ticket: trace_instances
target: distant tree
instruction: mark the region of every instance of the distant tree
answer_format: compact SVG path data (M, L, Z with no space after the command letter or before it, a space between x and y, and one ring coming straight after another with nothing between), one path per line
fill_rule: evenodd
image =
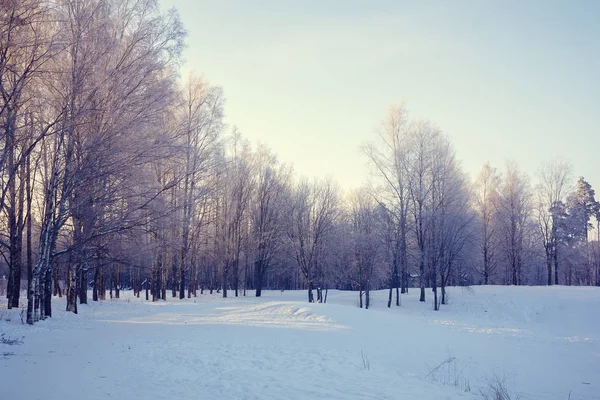
M223 297L227 297L229 280L233 277L233 287L236 297L238 296L239 282L239 269L244 241L248 239L244 237L246 220L248 217L250 204L254 189L254 179L252 171L251 151L248 144L235 129L227 147L224 162L221 166L218 183L219 187L220 199L217 222L218 226L217 244L218 248L218 259L221 265L221 274Z
M256 186L251 208L252 216L252 222L251 226L252 232L252 243L254 258L254 283L257 297L261 297L265 274L272 265L275 258L282 247L283 243L282 238L285 233L284 224L284 207L289 193L289 173L288 168L280 164L276 157L266 147L261 146L257 151L254 171Z
M594 229L590 219L597 214L598 207L598 203L595 199L595 192L587 181L581 176L577 182L573 191L567 198L566 207L566 214L564 219L563 228L564 238L570 254L568 258L567 271L565 271L565 276L566 284L570 285L574 283L579 284L593 284L595 276L592 266L589 242L589 231Z
M468 258L467 254L471 249L471 244L475 241L474 222L476 216L472 209L472 201L466 177L455 165L449 172L448 178L442 188L443 197L442 208L439 219L440 257L440 264L439 268L441 295L441 304L447 304L446 288L455 272L460 261Z
M287 211L288 218L286 222L287 232L294 258L306 283L309 302L314 302L313 290L315 283L319 282L321 263L324 258L323 247L327 236L332 233L339 211L337 186L330 180L316 181L312 184L305 181L300 182L293 191L289 207Z
M500 224L500 235L506 268L505 280L505 284L520 285L522 282L522 274L524 265L525 251L525 239L530 227L531 207L531 193L528 178L520 172L516 164L510 161L507 165L504 177L499 194L498 209Z
M411 135L409 159L408 164L408 186L410 206L410 213L413 219L414 236L417 245L418 253L420 301L425 303L425 288L431 277L429 271L426 272L428 248L428 229L431 215L430 202L433 198L434 184L432 173L433 165L440 139L440 131L428 121L422 121L416 124ZM437 308L437 301L435 307Z
M379 204L385 207L388 230L387 242L389 250L391 273L388 307L391 307L392 291L396 291L396 305L400 306L400 295L397 288L401 287L402 294L408 290L408 247L407 242L409 227L408 221L409 211L408 163L410 132L410 122L406 108L402 105L390 107L378 133L378 142L365 146L363 150L374 170L373 174L380 183L373 191Z
M567 197L567 206L568 214L567 223L568 234L573 240L587 242L588 240L588 233L594 226L590 223L591 217L596 215L598 204L595 199L595 192L587 181L581 176L577 182L573 192Z
M218 145L223 126L223 96L221 88L211 85L204 79L190 73L183 89L183 104L181 105L179 117L181 125L183 151L181 171L183 175L179 180L181 218L181 241L177 259L174 265L179 264L179 270L173 274L173 282L179 281L179 297L184 299L186 284L185 277L187 271L191 281L196 277L195 264L191 262L194 255L190 248L195 245L194 240L199 240L197 233L198 225L202 223L206 214L203 205L208 195L209 187L208 183L210 175L215 168L213 155Z
M480 228L480 233L478 239L482 263L481 268L476 267L476 271L483 277L483 284L488 285L491 277L495 274L498 263L497 255L498 227L498 209L500 178L497 174L496 170L486 163L483 167L475 182L475 206L478 217L478 225Z
M364 304L367 310L370 305L370 293L375 271L380 262L381 246L382 242L381 231L381 208L378 206L366 187L353 192L350 201L350 212L352 243L354 256L353 263L354 279L357 283L359 294L359 307L363 308L363 293L365 301Z
M558 284L558 267L560 239L560 228L564 213L563 206L571 173L571 169L570 165L566 160L558 159L541 166L540 173L540 183L536 191L538 199L537 212L538 223L544 246L545 252L547 272L547 284L552 286L552 266L554 263L555 279L554 283Z

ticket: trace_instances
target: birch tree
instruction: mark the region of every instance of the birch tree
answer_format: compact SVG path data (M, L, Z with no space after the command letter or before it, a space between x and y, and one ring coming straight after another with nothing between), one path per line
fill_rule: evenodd
M365 146L363 150L374 170L373 174L381 183L375 192L379 203L384 206L388 213L389 233L388 242L390 246L391 268L391 276L388 306L391 307L392 291L396 291L396 305L400 306L400 295L397 288L401 286L401 292L405 293L408 289L408 259L407 246L409 203L408 176L408 157L410 134L410 124L407 111L403 105L390 107L378 133L378 143Z
M522 282L522 276L524 263L525 247L524 245L530 221L532 203L529 182L526 176L521 173L514 162L508 162L506 168L504 177L500 191L500 195L498 209L500 220L500 232L504 256L504 260L506 268L505 273L505 284L520 285Z
M255 169L256 179L256 188L252 205L252 237L254 260L254 283L257 297L261 297L265 274L271 266L278 252L280 252L283 245L282 238L285 234L284 223L284 207L289 195L289 170L277 160L276 156L264 146L260 146L257 151Z
M354 270L354 278L357 283L359 294L359 307L363 308L363 293L364 295L364 305L367 310L370 305L370 294L376 269L380 264L381 245L382 241L381 233L380 216L381 209L373 199L368 190L363 188L353 193L350 200L351 204L351 233L352 237L354 258L353 262Z
M419 272L420 301L425 302L425 286L429 280L428 271L426 272L428 244L429 203L432 198L434 188L433 184L432 169L436 145L438 144L440 132L428 121L420 121L415 125L410 144L411 151L408 162L408 186L410 206L410 214L413 219L414 235L417 244Z
M251 170L251 155L249 144L243 140L240 134L234 130L229 145L229 152L225 156L220 173L219 181L220 193L218 216L216 221L218 225L217 240L217 256L221 266L221 277L223 293L223 297L227 297L230 278L233 278L233 287L236 297L238 296L239 282L239 270L244 238L244 228L254 187Z
M319 277L319 269L323 260L323 246L326 238L332 231L339 211L338 207L338 189L330 179L322 181L315 181L312 185L305 181L300 182L293 191L288 212L289 221L286 221L288 238L290 242L294 258L306 283L309 302L314 302L313 288Z
M481 259L481 267L476 269L479 274L483 277L483 284L488 285L496 272L498 264L497 244L498 238L498 209L500 178L494 168L488 162L483 166L475 182L475 205L478 216L479 235L478 240Z
M184 90L184 100L182 112L184 150L183 169L184 174L181 183L181 242L179 256L179 297L184 298L185 284L185 273L194 268L190 258L195 254L189 252L193 243L192 239L199 240L200 226L204 220L206 208L198 206L204 204L209 190L210 176L215 167L213 154L219 144L219 140L223 127L223 101L222 90L218 87L212 86L203 78L190 74ZM195 271L191 271L190 280L195 276Z
M538 196L537 215L538 223L542 239L545 252L547 275L547 285L553 285L553 276L552 272L554 267L554 283L558 285L559 253L559 248L561 243L559 231L567 192L571 175L571 168L569 162L560 158L549 163L542 165L539 173L540 183L536 191Z
M9 308L18 307L20 290L24 220L28 218L24 207L26 179L25 164L40 141L50 134L52 128L60 118L60 113L47 120L40 114L39 101L41 94L38 86L48 74L44 67L57 51L55 40L56 29L51 25L51 8L49 3L31 0L23 1L3 2L0 6L0 183L0 211L6 214L8 225L8 239L0 241L0 245L9 252L9 281L7 294Z

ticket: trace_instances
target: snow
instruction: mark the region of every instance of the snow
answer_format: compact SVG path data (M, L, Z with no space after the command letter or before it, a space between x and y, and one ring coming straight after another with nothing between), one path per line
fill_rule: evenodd
M172 399L476 399L488 380L504 379L508 388L523 399L600 399L600 288L580 287L491 287L449 288L450 304L437 312L431 311L431 303L419 303L417 288L402 296L402 307L387 309L387 290L372 293L373 307L367 310L357 308L357 292L329 291L328 304L308 304L305 291L266 291L263 298L244 297L223 299L218 295L203 295L198 298L151 303L122 292L122 298L80 306L79 315L64 312L64 299L54 299L54 317L30 327L21 323L18 310L0 309L0 332L4 339L18 339L17 344L0 343L0 394L6 399L85 399L130 398Z

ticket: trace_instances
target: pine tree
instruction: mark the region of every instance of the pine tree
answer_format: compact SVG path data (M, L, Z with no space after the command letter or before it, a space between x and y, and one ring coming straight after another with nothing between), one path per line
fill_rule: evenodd
M580 177L572 194L568 196L567 203L567 207L568 217L566 223L567 233L572 242L588 242L588 231L594 228L590 221L591 217L595 215L598 207L598 203L595 199L595 192L587 181L582 177Z

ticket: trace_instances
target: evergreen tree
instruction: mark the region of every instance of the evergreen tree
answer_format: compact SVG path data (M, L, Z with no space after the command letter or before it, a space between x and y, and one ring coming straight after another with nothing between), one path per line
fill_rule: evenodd
M571 242L587 242L588 238L588 231L594 228L590 221L591 217L595 215L598 208L598 203L595 199L595 192L587 181L581 176L576 185L574 192L569 195L567 201L567 211L568 215L565 226L567 231L567 235Z

